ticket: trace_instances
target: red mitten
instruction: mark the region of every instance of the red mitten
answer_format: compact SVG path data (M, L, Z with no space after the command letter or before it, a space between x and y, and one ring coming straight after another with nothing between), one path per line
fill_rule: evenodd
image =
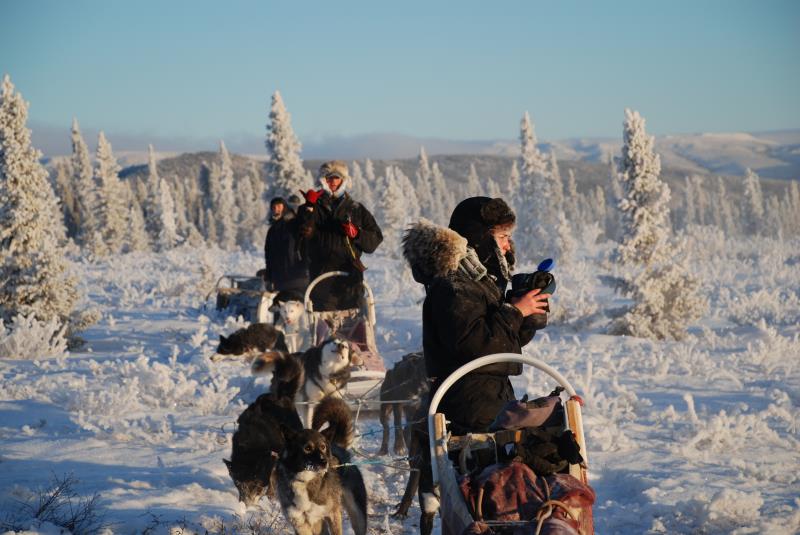
M342 224L342 229L346 236L347 236L351 239L355 239L357 237L359 230L352 222L348 221Z
M304 198L305 198L306 202L312 205L316 204L317 200L322 196L323 192L322 190L316 190L310 189L306 192L300 191Z

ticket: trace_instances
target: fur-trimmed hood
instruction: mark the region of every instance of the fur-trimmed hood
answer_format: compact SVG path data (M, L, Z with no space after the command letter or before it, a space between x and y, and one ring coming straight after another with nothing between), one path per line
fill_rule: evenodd
M444 276L458 269L461 261L468 256L467 240L456 232L448 228L437 225L430 221L423 218L406 230L403 239L403 255L410 266L415 280L423 284L427 284L435 278Z

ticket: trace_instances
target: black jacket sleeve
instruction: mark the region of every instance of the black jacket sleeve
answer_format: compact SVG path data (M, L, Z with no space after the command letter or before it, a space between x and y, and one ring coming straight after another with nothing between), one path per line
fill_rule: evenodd
M519 334L523 319L519 310L508 304L488 304L480 293L469 287L470 282L446 279L441 280L429 288L432 305L432 317L436 319L436 329L437 337L447 353L456 359L455 365L460 366L476 358L494 353L511 352L515 353L519 351Z
M373 253L383 240L382 233L377 223L372 215L366 208L359 204L355 210L358 220L356 224L359 228L359 233L353 241L353 244L362 252L369 254Z

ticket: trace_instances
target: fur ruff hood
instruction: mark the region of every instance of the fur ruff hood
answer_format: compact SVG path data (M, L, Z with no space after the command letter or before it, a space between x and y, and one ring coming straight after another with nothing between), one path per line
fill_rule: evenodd
M463 260L469 256L467 240L456 232L448 228L437 225L424 218L405 231L403 239L403 255L410 266L415 280L423 284L428 284L435 278L445 276L457 270Z

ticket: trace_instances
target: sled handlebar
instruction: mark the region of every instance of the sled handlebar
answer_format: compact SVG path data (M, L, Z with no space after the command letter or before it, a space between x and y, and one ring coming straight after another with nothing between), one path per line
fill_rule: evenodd
M436 443L434 432L434 416L442 399L448 390L460 379L472 371L484 366L501 362L519 363L531 366L545 373L554 379L562 386L569 397L573 397L577 395L575 390L562 374L549 365L536 358L513 353L497 353L476 359L460 367L447 377L433 394L427 416L429 439L429 444L432 463L435 463L436 455L435 447ZM432 465L433 480L434 486L438 486L439 479L437 470Z
M309 319L309 325L313 326L313 314L314 312L313 303L310 297L313 290L317 284L326 279L337 276L349 276L351 273L344 271L329 271L318 276L311 281L306 289L304 296L304 307ZM370 326L374 327L376 323L376 319L374 295L366 280L362 280L362 284L366 291L367 319Z

